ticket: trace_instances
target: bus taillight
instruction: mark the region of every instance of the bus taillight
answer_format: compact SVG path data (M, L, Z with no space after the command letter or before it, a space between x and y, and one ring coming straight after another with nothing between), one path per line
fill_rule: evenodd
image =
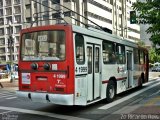
M48 63L45 63L43 67L45 70L49 70L51 67L52 66Z
M33 63L32 62L31 67L33 70L37 70L38 68L38 64L37 63Z

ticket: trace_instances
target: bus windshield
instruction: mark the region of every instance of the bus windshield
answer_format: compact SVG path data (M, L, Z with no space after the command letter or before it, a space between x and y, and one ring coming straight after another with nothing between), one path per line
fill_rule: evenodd
M65 32L62 30L57 30L51 31L52 30L48 31L42 31L26 33L25 32L22 36L21 53L21 60L26 61L30 61L47 60L54 60L58 61L61 60L65 60Z

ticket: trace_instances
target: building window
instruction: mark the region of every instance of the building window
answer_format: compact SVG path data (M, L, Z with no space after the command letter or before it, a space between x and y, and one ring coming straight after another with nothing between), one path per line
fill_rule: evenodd
M21 16L19 15L20 16L15 16L15 23L21 23Z
M1 9L0 12L0 16L3 16L3 9Z
M49 18L49 14L44 14L43 16L43 20L48 20Z
M63 13L65 17L75 16L75 13L71 11L67 11Z
M112 20L106 18L93 13L89 12L88 13L86 10L85 15L87 15L94 18L99 20L102 21L112 24Z
M32 19L31 21L31 17L27 17L29 18L26 18L26 22L29 23L31 23Z
M12 8L10 7L11 8L6 8L6 15L12 15Z
M4 38L0 38L0 45L5 45L5 39Z
M94 5L98 7L111 13L112 13L112 9L109 8L104 5L97 2L93 0L88 0L89 3Z
M140 39L132 36L128 36L128 38L136 41L140 41Z
M15 14L20 14L21 13L21 9L20 6L16 6L15 9Z
M14 0L14 4L20 4L20 0Z
M0 36L4 35L4 28L1 28L0 31Z
M26 9L29 9L30 11L31 5L32 4L27 4L29 5L25 5Z
M0 25L4 25L4 21L2 17L0 20Z
M1 48L0 51L1 54L5 53L5 48Z
M15 43L19 43L19 41L20 37L18 36L16 36L15 39Z
M50 1L53 3L51 4L57 4L58 3L59 5L60 1L61 0L52 0L55 2ZM64 1L65 3L65 0Z
M52 16L52 18L61 18L61 14L59 13L53 13Z
M19 33L21 29L21 26L16 26L15 29L15 33Z
M5 23L5 24L9 24L9 22L12 22L12 17L7 17Z
M140 34L140 31L132 28L130 27L127 28L129 29L127 30L132 31L136 33Z
M6 6L11 6L11 0L6 0Z
M3 7L3 1L0 1L0 7Z
M12 28L8 27L6 29L6 34L13 34L13 28L11 27Z

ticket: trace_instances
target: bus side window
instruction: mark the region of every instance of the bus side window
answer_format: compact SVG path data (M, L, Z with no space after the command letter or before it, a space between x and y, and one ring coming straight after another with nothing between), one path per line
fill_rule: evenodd
M119 45L119 43L116 47L116 51L117 55L116 53L117 57L117 63L120 64L125 64L126 63L125 56L125 46L123 45Z
M84 47L84 37L80 34L76 34L75 37L75 50L76 54L75 52L76 56L76 60L77 64L84 64L85 60L85 56Z
M139 50L138 49L134 48L134 64L139 64Z
M116 62L115 48L115 44L111 42L103 42L103 60L104 64L115 64Z
M144 64L144 53L141 49L140 52L140 64Z

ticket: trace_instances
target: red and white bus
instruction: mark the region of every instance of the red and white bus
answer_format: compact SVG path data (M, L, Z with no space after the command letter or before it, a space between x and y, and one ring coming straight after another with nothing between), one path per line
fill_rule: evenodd
M56 25L42 26L23 29L21 33L19 60L19 89L16 94L20 97L37 102L48 102L56 104L65 105L87 105L103 99L105 99L109 102L113 101L116 95L130 89L140 86L144 83L148 81L148 51L134 43L111 34L96 29L90 28L83 28L79 26L63 24Z

